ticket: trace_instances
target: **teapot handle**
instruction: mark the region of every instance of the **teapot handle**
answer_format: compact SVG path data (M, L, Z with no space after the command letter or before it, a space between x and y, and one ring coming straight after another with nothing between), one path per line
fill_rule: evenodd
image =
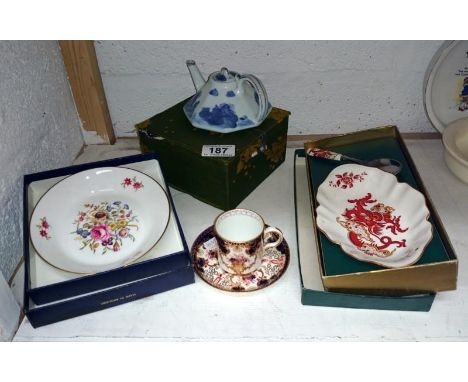
M258 100L259 108L257 115L257 121L261 121L265 118L268 111L269 107L268 97L265 89L261 81L255 76L251 74L245 74L241 76L241 80L247 81L251 85L258 96Z

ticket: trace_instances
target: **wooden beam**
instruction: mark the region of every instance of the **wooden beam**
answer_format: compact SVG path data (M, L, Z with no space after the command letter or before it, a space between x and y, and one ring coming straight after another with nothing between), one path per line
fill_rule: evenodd
M115 144L115 137L109 112L104 89L94 46L93 41L68 41L59 41L65 66L68 74L69 81L79 116L85 131L94 132L98 135L97 142L86 142L86 134L85 137L85 143L94 143Z

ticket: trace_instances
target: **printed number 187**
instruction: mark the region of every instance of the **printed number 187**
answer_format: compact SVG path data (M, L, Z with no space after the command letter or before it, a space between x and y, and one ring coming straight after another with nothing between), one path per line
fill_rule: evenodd
M228 149L227 147L210 147L210 153L213 154L225 154Z

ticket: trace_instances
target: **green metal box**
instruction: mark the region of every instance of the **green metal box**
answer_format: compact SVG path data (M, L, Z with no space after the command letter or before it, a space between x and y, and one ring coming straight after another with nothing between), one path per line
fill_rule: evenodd
M264 122L258 127L228 134L216 133L193 127L184 115L182 108L186 100L136 125L142 152L155 152L159 155L161 167L170 186L187 193L204 202L224 210L233 209L285 160L289 111L274 108ZM201 156L204 145L235 145L234 156L228 157Z

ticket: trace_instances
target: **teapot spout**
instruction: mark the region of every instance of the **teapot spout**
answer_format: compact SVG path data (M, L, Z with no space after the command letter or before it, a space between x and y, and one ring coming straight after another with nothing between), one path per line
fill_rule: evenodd
M188 60L187 59L186 64L190 73L193 83L197 92L201 90L205 83L206 82L201 73L194 60Z

